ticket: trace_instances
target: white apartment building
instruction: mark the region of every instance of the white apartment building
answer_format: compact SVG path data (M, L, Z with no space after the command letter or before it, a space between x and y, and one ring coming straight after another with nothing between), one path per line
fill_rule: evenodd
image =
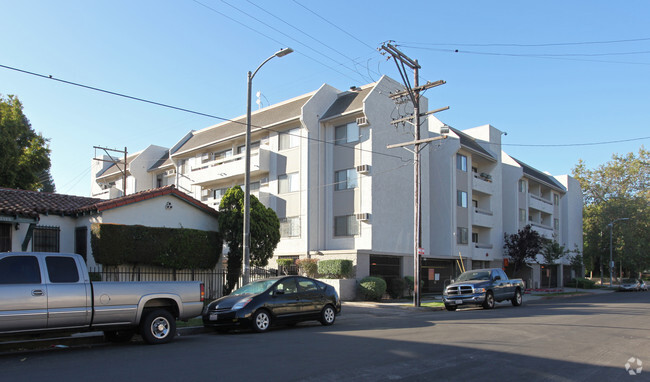
M396 127L390 123L408 114L408 105L398 105L388 96L403 89L401 84L385 76L375 83L343 92L325 84L316 91L258 110L252 114L251 191L263 204L275 210L281 222L281 240L275 252L276 258L344 258L354 261L357 280L369 275L400 277L413 274L413 154L405 149L387 149L388 145L413 140L413 128L408 125ZM425 291L439 291L458 272L457 261L462 257L465 267L502 266L503 232L515 233L518 221L504 216L520 206L510 206L516 199L505 197L504 190L516 190L519 179L535 179L520 167L520 176L506 170L502 158L507 157L510 170L512 160L500 148L501 131L489 126L462 131L452 129L449 138L432 144L422 152L422 247L426 249L422 265ZM174 183L178 189L215 208L228 187L244 184L245 115L233 120L189 133L168 150L154 145L127 158L127 193L143 191L143 187L160 187ZM550 219L560 219L559 234L576 236L575 242L582 243L582 206L575 207L576 198L567 197L567 187L576 188L577 182L565 176L556 191L562 201ZM93 197L121 196L122 174L117 165L101 166L96 165L93 180ZM442 122L430 117L422 125L422 138L437 136ZM542 226L550 218L539 211L534 217ZM542 197L553 197L533 188ZM427 109L427 101L423 98L422 109Z

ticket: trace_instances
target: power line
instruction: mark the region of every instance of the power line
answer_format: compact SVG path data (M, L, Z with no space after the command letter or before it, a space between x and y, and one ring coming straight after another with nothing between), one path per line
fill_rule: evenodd
M574 42L548 43L529 44L507 43L441 43L419 42L400 42L403 44L436 46L459 46L482 47L494 47L498 46L503 47L538 47L561 46L591 45L602 44L610 44L634 42L645 41L650 41L650 37L648 38L626 39L619 40Z
M559 144L508 144L502 143L501 146L510 146L533 147L569 147L588 146L621 143L649 139L650 139L650 135L646 137L633 138L621 140L607 141L599 142L581 143Z

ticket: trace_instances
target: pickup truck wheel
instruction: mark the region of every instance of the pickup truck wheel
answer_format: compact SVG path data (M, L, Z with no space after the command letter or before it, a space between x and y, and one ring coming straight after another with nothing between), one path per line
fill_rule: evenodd
M268 331L271 325L271 317L269 312L265 310L259 310L253 315L252 322L252 327L254 331L260 333Z
M143 338L143 340L149 344L161 344L169 342L173 339L176 333L176 321L169 311L162 309L154 310L146 314L140 325L140 333Z
M523 303L523 299L522 294L520 289L517 289L516 288L514 297L511 301L513 306L519 306Z
M457 309L457 307L456 306L446 305L445 307L447 311L456 311Z
M489 292L486 292L485 300L482 305L484 309L493 309L495 305L495 301L493 293L491 291L487 291Z
M335 322L336 314L335 310L334 309L331 305L326 305L321 312L321 316L320 321L322 325L327 326L331 325Z
M104 336L107 341L115 343L124 343L130 341L135 333L135 331L131 329L125 330L118 330L104 331Z

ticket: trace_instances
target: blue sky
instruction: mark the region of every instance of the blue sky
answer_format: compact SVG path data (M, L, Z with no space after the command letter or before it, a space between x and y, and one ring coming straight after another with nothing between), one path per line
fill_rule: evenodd
M420 62L422 81L446 80L448 84L427 91L430 109L449 105L451 110L436 114L443 122L461 130L488 123L509 134L503 140L505 152L539 169L556 175L569 173L582 158L590 169L610 160L613 153L636 152L650 141L650 28L647 23L650 1L555 1L533 2L511 1L424 1L407 3L380 1L239 0L115 1L0 1L3 36L0 52L0 65L15 68L225 118L233 118L246 113L246 73L282 47L292 47L296 53L268 62L255 78L253 92L261 91L264 107L314 90L327 83L341 90L375 81L383 74L399 80L395 64L375 51L384 41L393 40L403 52ZM51 139L52 174L59 193L90 195L90 163L97 145L137 152L152 144L170 147L191 130L199 130L220 121L102 93L0 67L0 94L18 96L34 129ZM587 144L622 140L627 142L592 145Z

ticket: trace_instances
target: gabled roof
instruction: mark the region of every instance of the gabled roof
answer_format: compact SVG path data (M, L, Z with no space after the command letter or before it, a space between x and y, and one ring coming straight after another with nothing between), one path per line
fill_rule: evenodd
M85 208L101 201L101 199L59 194L3 188L0 188L0 215L28 217L37 219L42 214L47 214L67 216L75 216L81 208Z
M175 151L172 155L178 155L203 147L210 145L231 137L245 134L246 128L246 116L245 115L232 120L192 133L192 136ZM302 113L302 106L311 98L314 92L307 94L280 104L270 106L251 114L251 129L254 131L281 122L299 118Z
M173 163L170 157L169 150L168 150L147 170L149 171L153 171L171 166Z
M359 91L353 91L342 93L332 105L328 109L321 118L321 120L326 120L338 116L348 114L354 112L363 110L363 102L374 86L370 86L363 88Z
M124 169L124 160L120 159L117 163L112 164L97 176L97 179L104 178L119 174L122 174L122 170ZM140 152L127 156L127 166L126 170L128 175L129 168L128 170L128 165L142 153Z
M542 172L528 165L513 157L511 158L520 165L523 169L523 173L527 176L545 184L553 188L557 189L561 191L566 191L565 187L560 183L553 177Z
M450 127L450 130L454 132L455 134L459 136L461 146L464 146L465 148L475 152L489 159L496 161L497 159L491 154L476 142L476 139L468 135L457 129Z

